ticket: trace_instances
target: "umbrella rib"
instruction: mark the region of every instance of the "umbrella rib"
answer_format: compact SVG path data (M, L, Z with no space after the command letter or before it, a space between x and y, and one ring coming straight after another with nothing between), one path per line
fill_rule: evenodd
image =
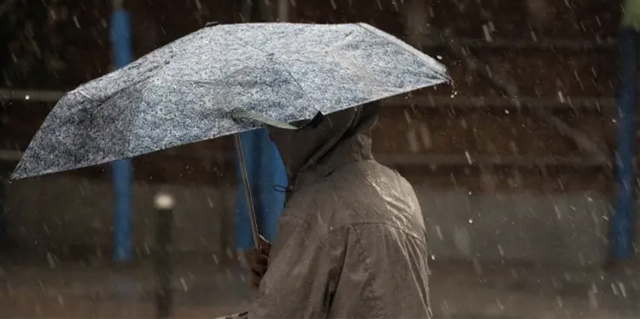
M288 69L288 68L285 67L284 70L290 77L293 80L300 90L305 98L307 97L307 93L306 92L300 83L293 75Z
M261 115L257 113L238 109L232 111L232 117L238 119L249 119L267 125L289 130L296 130L299 128L290 124L273 119L268 118Z

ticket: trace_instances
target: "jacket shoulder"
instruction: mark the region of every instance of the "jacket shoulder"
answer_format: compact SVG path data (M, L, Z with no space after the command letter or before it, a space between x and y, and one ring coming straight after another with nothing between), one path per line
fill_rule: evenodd
M360 162L343 168L334 172L319 182L302 189L292 197L286 206L283 215L302 220L309 224L310 228L315 228L319 235L328 233L337 228L349 225L362 224L384 224L402 228L414 234L422 234L424 230L424 224L421 209L412 187L404 178L394 171L374 162Z

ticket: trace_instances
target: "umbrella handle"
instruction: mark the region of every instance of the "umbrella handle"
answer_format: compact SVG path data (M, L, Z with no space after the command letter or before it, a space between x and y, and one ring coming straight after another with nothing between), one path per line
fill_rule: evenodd
M251 227L254 246L258 252L260 249L260 238L257 221L255 209L251 192L245 160L242 146L241 141L238 134L234 134L234 139L239 163L239 167L241 171L242 181L246 200L247 204Z

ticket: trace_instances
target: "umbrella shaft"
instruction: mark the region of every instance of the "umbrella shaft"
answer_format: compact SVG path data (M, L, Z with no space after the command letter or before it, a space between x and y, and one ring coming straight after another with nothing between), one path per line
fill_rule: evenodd
M234 139L236 146L236 150L238 157L240 171L245 194L245 198L246 198L251 227L253 240L255 248L259 250L259 233L256 216L251 190L249 182L242 144L240 139L239 134L234 134Z

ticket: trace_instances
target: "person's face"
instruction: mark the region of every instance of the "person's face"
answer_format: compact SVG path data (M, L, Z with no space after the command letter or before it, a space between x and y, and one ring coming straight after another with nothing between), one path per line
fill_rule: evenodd
M284 165L287 171L287 176L294 176L302 167L317 148L317 142L314 138L315 133L313 129L304 127L297 130L290 130L272 127L268 129L269 136L278 149Z
M297 174L311 158L327 144L340 137L349 127L353 118L353 110L346 110L341 112L336 113L326 116L319 115L309 121L305 121L291 124L300 129L294 130L290 130L272 127L268 129L270 138L276 145L279 151L286 169L289 178L295 178Z

